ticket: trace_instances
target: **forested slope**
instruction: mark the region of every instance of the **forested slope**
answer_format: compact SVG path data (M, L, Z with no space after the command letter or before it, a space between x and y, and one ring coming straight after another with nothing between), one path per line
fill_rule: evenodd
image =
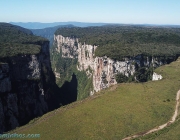
M115 26L110 25L112 26L90 27L82 28L78 27L66 28L60 28L54 33L57 34L55 35L60 34L65 37L79 38L79 41L83 43L94 45L98 45L99 46L96 50L95 54L97 55L95 56L103 56L105 55L113 59L120 60L124 57L132 57L141 54L148 56L160 56L164 57L175 56L180 54L180 28L171 28L155 27L149 26L151 27L133 26L123 26L113 25Z
M45 42L48 42L48 40L44 38L35 36L33 34L30 30L17 26L6 23L0 23L0 57L7 57L14 56L18 54L35 54L39 53L41 49L41 45Z

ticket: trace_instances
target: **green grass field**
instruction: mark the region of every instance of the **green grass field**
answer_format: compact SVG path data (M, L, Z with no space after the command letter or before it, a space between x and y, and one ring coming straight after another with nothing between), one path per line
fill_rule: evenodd
M151 134L147 135L143 137L140 137L133 140L179 140L180 138L180 131L179 133L180 127L180 117L178 117L176 121L176 122L169 126L157 132L155 132ZM179 110L180 112L180 109Z
M156 140L179 140L180 138L180 131L179 133L180 127L180 119L178 118L177 122L168 128L163 131L158 135L158 133L154 136L156 136L155 139Z
M157 73L162 75L163 79L159 81L151 81L144 83L131 83L119 84L111 87L81 101L78 101L66 106L60 108L54 111L48 113L41 117L31 121L30 123L15 130L10 133L40 134L40 139L45 140L87 140L91 139L96 140L119 140L130 135L149 130L168 121L171 117L174 111L175 105L175 100L176 94L180 87L180 58L177 61L170 64L161 67L155 70ZM180 121L177 121L177 126L173 127L168 132L161 135L156 139L164 139L163 135L164 136L171 137L171 135L179 135L178 130L180 127Z

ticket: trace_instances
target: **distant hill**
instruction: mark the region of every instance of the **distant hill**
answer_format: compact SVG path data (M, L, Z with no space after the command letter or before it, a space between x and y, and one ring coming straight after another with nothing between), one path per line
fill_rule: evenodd
M62 25L71 25L69 24L76 26L81 27L96 26L100 26L109 24L107 23L94 23L78 22L60 22L48 23L32 22L10 22L11 24L20 26L25 28L32 29L42 29L44 28L57 26Z
M52 45L53 41L54 34L57 29L60 28L64 27L68 28L71 27L75 27L72 25L58 25L58 26L43 28L45 29L31 29L31 31L32 31L34 35L40 36L46 38L50 41L50 47Z
M52 46L54 34L57 29L63 27L68 27L66 28L73 27L82 27L99 26L128 26L129 28L129 26L133 27L131 26L150 27L155 28L159 27L170 28L180 28L180 25L162 25L144 24L125 24L101 23L96 23L78 22L59 22L49 23L31 22L10 22L11 24L20 26L31 30L33 33L35 35L47 38L50 42L50 46Z
M42 29L44 28L57 26L62 25L73 25L79 27L83 27L96 26L111 25L125 25L123 26L131 25L148 26L155 27L159 26L161 27L180 28L180 25L164 25L148 24L122 24L118 23L120 24L114 23L96 23L80 22L57 22L49 23L33 22L10 22L10 24L17 25L25 28L32 29Z

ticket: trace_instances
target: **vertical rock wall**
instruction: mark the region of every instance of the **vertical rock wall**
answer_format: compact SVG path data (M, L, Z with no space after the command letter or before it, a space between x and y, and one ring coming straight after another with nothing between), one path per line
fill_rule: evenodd
M72 58L77 58L78 62L77 69L81 71L86 71L87 76L93 76L93 83L94 91L96 92L115 84L117 84L115 77L116 74L120 73L128 77L134 75L137 69L143 67L149 68L150 66L155 67L161 66L162 65L166 63L167 62L163 62L157 58L149 57L145 57L141 55L138 55L132 58L124 58L123 61L116 61L109 58L105 56L103 57L95 57L95 53L94 53L97 46L90 45L83 43L77 41L79 40L75 38L65 37L61 36L63 35L55 35L54 37L57 48L56 50L59 52L61 51L63 57ZM94 93L93 91L91 95Z
M77 50L78 46L77 45L78 39L74 38L66 37L64 37L60 35L56 36L54 36L54 39L57 44L57 49L56 49L58 53L62 52L62 57L69 58L75 58L77 54Z
M44 42L40 53L35 55L21 55L5 58L0 58L0 133L13 129L17 127L26 123L35 117L41 116L49 110L47 101L50 95L49 91L49 87L47 87L47 83L50 82L50 77L52 70L51 70L49 50L49 42Z
M109 58L105 57L95 57L95 53L94 53L97 46L89 45L84 43L78 42L78 39L74 38L64 37L61 35L56 35L58 36L54 36L55 42L57 46L57 50L58 52L62 52L62 57L64 57L66 53L66 57L71 58L77 58L78 62L77 69L81 71L85 70L88 76L93 76L93 83L94 89L96 92L104 88L106 88L117 83L115 79L115 75L118 73L122 73L126 75L126 76L133 75L135 71L135 66L132 64L133 60L131 61L115 61ZM93 93L94 92L90 93L93 94ZM66 45L66 50L65 48Z

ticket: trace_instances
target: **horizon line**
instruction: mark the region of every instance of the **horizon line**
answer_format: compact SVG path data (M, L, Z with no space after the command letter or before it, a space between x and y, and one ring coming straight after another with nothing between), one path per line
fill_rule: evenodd
M5 23L38 23L45 24L60 23L69 23L67 22L72 23L72 22L77 23L83 23L98 24L115 24L130 25L154 25L158 26L156 25L161 26L180 26L180 24L170 24L162 23L164 24L152 23L121 23L111 22L113 23L109 22L90 22L76 21L62 21L48 22L33 21L35 22L28 21L28 22L19 21L17 22L12 21L8 22Z

